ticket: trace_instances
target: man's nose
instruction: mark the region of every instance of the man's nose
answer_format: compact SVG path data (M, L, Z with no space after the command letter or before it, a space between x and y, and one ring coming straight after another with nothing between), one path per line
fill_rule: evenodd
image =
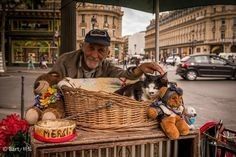
M95 50L92 50L91 56L98 57L99 56L99 52L98 49L93 49Z

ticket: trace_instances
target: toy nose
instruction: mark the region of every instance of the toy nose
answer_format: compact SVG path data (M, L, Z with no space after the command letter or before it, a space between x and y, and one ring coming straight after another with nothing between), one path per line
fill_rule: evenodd
M149 92L150 95L153 95L155 93L153 92Z
M195 112L194 116L196 117L197 115Z

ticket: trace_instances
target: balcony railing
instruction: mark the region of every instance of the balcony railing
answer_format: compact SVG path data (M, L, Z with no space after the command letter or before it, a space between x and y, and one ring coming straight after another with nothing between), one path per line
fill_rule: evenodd
M236 39L230 38L226 38L224 39L217 39L205 40L204 43L206 44L219 43L236 43Z

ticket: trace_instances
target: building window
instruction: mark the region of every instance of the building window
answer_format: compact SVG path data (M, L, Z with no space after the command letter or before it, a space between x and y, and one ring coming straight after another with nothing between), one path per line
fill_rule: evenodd
M236 26L236 17L234 17L233 20L233 25Z
M221 39L225 39L225 32L223 31L221 31Z
M12 52L13 58L12 62L15 63L27 63L28 57L29 56L33 56L33 59L35 63L39 63L40 59L40 57L44 56L50 63L52 60L52 56L57 56L57 54L58 50L52 50L53 48L49 46L51 42L52 41L44 40L13 40L12 43ZM58 45L57 41L55 44Z
M225 19L221 19L223 20L221 21L222 25L225 25Z
M85 15L84 14L80 15L82 16L82 21L80 22L84 23L85 21Z
M201 49L200 48L196 48L198 49L195 51L200 52L201 52Z
M222 6L222 12L226 11L226 10L225 6Z
M214 6L213 11L213 13L216 13L216 8Z
M85 29L84 28L80 31L82 31L82 37L86 36L85 35Z
M108 15L105 15L104 18L104 23L108 23Z
M115 36L115 30L111 31L113 32L113 36Z
M215 38L215 31L213 31L213 41Z

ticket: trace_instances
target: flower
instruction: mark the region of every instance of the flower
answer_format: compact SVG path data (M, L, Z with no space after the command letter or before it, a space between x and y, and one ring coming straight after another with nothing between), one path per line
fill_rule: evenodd
M15 114L10 114L12 115L8 115L4 120L3 118L0 122L0 152L10 153L15 154L13 153L18 153L18 154L23 152L22 149L16 149L17 150L21 150L21 152L14 152L16 151L10 152L9 148L16 148L21 148L26 146L26 143L28 146L29 138L29 133L28 135L29 129L29 125L26 120L20 119L19 115Z

